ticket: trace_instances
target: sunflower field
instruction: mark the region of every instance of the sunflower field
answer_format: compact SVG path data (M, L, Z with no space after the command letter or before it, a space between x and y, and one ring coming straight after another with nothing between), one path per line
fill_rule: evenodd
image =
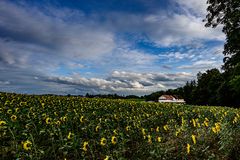
M60 159L64 160L73 159L99 159L103 160L124 159L131 159L135 160L140 159L240 159L240 110L231 108L221 107L180 105L140 102L121 100L113 100L96 98L92 99L76 97L59 96L19 95L21 94L0 93L0 159Z

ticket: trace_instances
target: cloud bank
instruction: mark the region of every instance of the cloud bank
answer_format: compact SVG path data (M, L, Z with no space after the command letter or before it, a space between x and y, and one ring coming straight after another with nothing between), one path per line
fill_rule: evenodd
M20 3L3 0L0 4L0 85L2 91L7 91L25 93L48 93L63 94L67 93L78 94L83 94L87 92L97 93L146 94L158 90L164 90L181 86L187 81L194 78L194 75L200 70L205 70L214 67L220 68L223 57L221 53L223 42L225 38L221 31L221 27L217 29L205 28L202 20L205 14L206 3L203 1L195 1L191 0L187 1L173 0L166 1L166 8L157 7L157 1L152 1L148 4L139 0L139 4L146 7L145 11L137 12L130 10L114 10L106 8L100 12L92 12L88 13L81 8L72 8L62 5L61 7L51 4L44 6L26 1Z

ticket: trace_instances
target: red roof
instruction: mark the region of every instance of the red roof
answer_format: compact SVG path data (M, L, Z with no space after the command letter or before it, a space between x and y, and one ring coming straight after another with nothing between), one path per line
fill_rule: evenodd
M174 96L170 95L164 95L160 96L165 98L163 99L170 100L174 100L176 98Z

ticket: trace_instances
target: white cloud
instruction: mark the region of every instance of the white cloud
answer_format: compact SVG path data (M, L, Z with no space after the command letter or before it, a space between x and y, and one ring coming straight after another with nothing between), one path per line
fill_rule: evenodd
M0 81L0 85L9 85L11 83L8 81Z
M201 18L196 17L192 15L177 14L173 14L168 16L163 15L160 13L155 15L155 20L151 22L147 21L147 26L149 26L147 33L149 34L149 38L159 46L178 46L189 45L196 42L197 41L212 40L216 40L223 41L225 38L224 34L220 31L222 30L220 29L205 28Z
M69 76L52 77L48 78L48 81L61 84L72 85L72 89L76 88L85 90L86 88L94 93L108 93L129 94L134 94L141 95L148 94L154 91L165 90L171 88L175 88L183 85L189 80L195 78L189 73L184 72L172 74L162 73L143 73L135 72L117 71L113 71L111 75L107 79L99 78L85 78L77 74Z
M207 0L172 0L176 3L180 5L181 9L187 12L194 12L192 13L196 14L201 17L204 18L207 12L206 10L208 5L207 4Z
M111 52L115 47L114 35L110 32L104 29L84 18L82 13L74 10L65 9L61 10L54 8L49 8L50 13L54 13L54 15L50 16L44 13L38 8L31 8L27 6L22 6L7 2L8 1L0 1L0 31L4 33L4 37L10 41L14 41L21 44L26 45L26 43L35 45L35 48L42 48L47 49L49 54L61 55L68 56L76 58L94 58L101 55ZM76 18L78 17L75 22L67 20ZM26 49L22 51L24 55L24 53L28 51ZM44 54L41 52L37 52L36 54ZM7 44L2 42L3 46Z
M121 13L114 12L106 16L106 26L114 32L123 32L136 34L136 40L143 39L149 41L159 47L164 46L180 46L196 44L196 42L200 42L208 40L212 40L225 41L225 36L222 32L222 26L214 29L210 28L206 28L204 22L202 22L203 18L198 16L192 12L174 12L174 10L169 11L163 10L165 11L160 11L152 13L146 14ZM187 6L181 3L179 10L186 8ZM129 19L126 22L126 17Z
M0 71L3 78L0 82L1 85L7 84L10 78L13 82L6 86L15 87L15 90L37 90L54 93L61 92L86 92L91 91L95 93L112 93L116 92L122 94L146 94L154 91L182 86L186 81L193 78L192 74L183 72L189 69L199 70L215 66L219 66L219 59L222 58L214 48L213 50L207 49L201 50L205 41L212 40L222 41L226 37L222 34L221 29L215 29L205 28L202 19L199 15L203 14L203 3L198 2L194 3L193 0L185 1L175 0L185 12L162 11L141 13L117 12L110 12L91 15L86 15L82 12L77 10L65 8L43 7L44 11L39 8L22 3L22 5L8 1L0 1ZM155 47L170 47L174 46L183 47L189 47L187 51L183 49L178 51L169 51L161 55L153 54L136 45L138 41L150 42L154 51ZM168 73L163 73L161 66L173 69ZM78 71L81 73L92 72L87 76L71 73ZM130 35L125 38L120 36L126 33ZM189 11L193 9L194 15ZM213 57L212 51L216 53Z
M190 65L184 65L177 67L180 69L186 69L199 70L197 71L201 70L201 71L213 68L220 68L221 66L221 65L218 61L210 60L201 60L197 61L193 63Z
M149 54L144 52L132 49L126 48L123 48L116 50L116 52L112 55L117 58L116 59L122 63L128 64L129 66L132 65L132 66L136 65L145 66L154 64L159 58L158 56L153 54Z
M158 56L163 59L167 59L171 61L177 61L193 57L195 55L190 55L186 53L182 53L178 51L174 52L167 52L163 54L159 54Z

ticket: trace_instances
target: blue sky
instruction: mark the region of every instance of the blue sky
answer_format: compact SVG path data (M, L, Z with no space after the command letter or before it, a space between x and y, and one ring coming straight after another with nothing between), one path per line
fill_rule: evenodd
M90 93L94 94L101 93L105 94L114 93L126 95L130 94L143 95L162 90L183 86L187 81L195 79L198 72L213 68L221 68L223 57L222 51L225 38L221 26L215 29L205 28L203 20L206 14L207 5L205 0L133 0L129 1L117 0L54 0L50 1L44 0L33 1L27 0L1 0L0 6L0 90L9 92L41 94L45 93L64 94L83 94Z

